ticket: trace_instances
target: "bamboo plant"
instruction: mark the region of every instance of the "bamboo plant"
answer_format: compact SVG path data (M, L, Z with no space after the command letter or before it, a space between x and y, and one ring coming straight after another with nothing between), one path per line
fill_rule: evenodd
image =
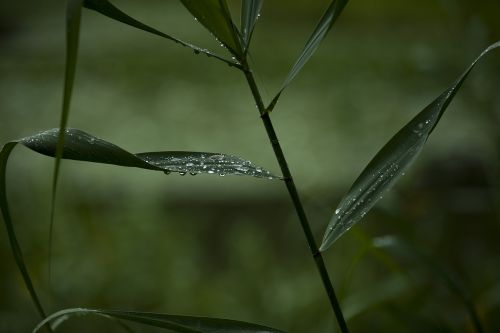
M54 331L58 326L58 319L84 314L90 314L158 327L177 332L281 332L280 330L255 324L224 319L182 316L154 313L82 308L64 309L49 316L33 284L14 230L13 218L10 213L6 193L6 166L11 152L18 143L40 154L54 157L54 165L50 230L51 236L54 222L54 205L56 198L61 159L68 159L127 167L132 167L167 173L192 174L241 175L283 182L296 211L297 219L304 234L334 316L341 332L348 333L348 327L321 252L329 250L336 240L362 219L384 194L400 177L416 158L469 74L481 58L494 49L500 47L500 41L488 46L456 80L395 134L389 142L383 146L355 181L338 205L325 229L323 240L319 246L312 231L292 174L273 124L272 114L279 111L279 98L316 51L340 16L349 0L333 0L327 7L279 89L268 102L263 99L249 60L253 31L258 21L263 4L263 0L242 0L240 24L236 24L225 0L180 0L185 8L195 17L196 21L208 30L227 51L223 55L171 36L133 18L107 0L68 0L66 16L66 61L62 109L58 128L48 130L17 140L6 143L0 153L0 205L12 252L27 289L42 320L33 332L41 330ZM208 61L216 61L232 67L244 77L257 107L256 117L261 119L282 174L276 175L246 159L228 154L208 152L162 151L133 154L111 143L78 129L68 127L72 92L76 72L82 9L95 11L113 20L133 27L189 49L195 54L205 54ZM477 332L483 331L472 301L467 299L467 308ZM49 248L53 245L50 239Z

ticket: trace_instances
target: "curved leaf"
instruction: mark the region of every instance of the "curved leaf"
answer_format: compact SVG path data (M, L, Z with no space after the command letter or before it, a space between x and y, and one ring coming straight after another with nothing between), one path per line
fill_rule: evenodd
M283 331L255 324L245 322L223 319L200 317L184 316L155 313L124 311L88 309L82 308L75 308L58 311L45 319L33 329L33 333L38 332L41 327L52 321L62 317L70 317L89 314L120 319L155 327L164 328L171 331L185 333L284 333Z
M63 154L62 158L67 159L92 162L161 171L166 173L177 172L183 175L187 173L195 174L200 173L226 175L246 175L260 178L277 179L280 178L248 161L232 155L218 153L174 151L150 152L132 154L113 144L93 136L80 130L71 128L66 130ZM19 140L23 145L39 153L49 156L55 156L59 129L53 129Z
M166 173L177 172L182 175L189 173L193 175L200 173L226 175L243 175L269 179L282 179L248 161L232 155L215 153L171 151L159 152L151 152L132 154L113 144L76 129L69 128L65 131L63 152L60 158L76 160L161 171ZM7 199L6 172L8 159L15 146L19 143L39 153L52 157L56 156L57 149L59 142L59 129L54 129L5 144L0 152L0 208L8 236L12 252L25 284L36 307L41 317L47 317L37 295L24 260L13 226Z
M12 222L7 199L6 177L6 173L8 158L18 142L9 142L3 146L0 152L0 208L6 229L11 249L16 263L20 271L31 298L41 318L45 318L46 315L42 305L37 295L24 260L23 256Z
M306 63L311 57L334 24L344 8L348 1L349 0L333 0L323 15L303 49L299 57L293 66L277 94L273 99L268 107L267 106L266 112L271 112L274 108L281 94L284 90L291 82Z
M241 17L241 32L244 52L247 52L253 31L253 30L261 11L263 0L243 0L242 4Z
M131 17L112 4L109 0L84 0L84 7L98 12L112 19L136 28L170 40L193 50L196 54L203 53L210 57L213 57L226 63L232 66L239 67L239 64L213 53L208 50L178 39L155 29Z
M470 72L481 58L490 51L500 46L500 41L491 45L481 53L461 76L447 89L406 125L383 147L369 163L340 203L326 230L320 250L324 251L329 247L365 215L404 172L422 149L429 136Z
M237 59L241 59L243 52L239 33L231 18L228 6L225 0L180 0L183 4L194 17L198 21L209 31L216 37L219 42L223 44Z

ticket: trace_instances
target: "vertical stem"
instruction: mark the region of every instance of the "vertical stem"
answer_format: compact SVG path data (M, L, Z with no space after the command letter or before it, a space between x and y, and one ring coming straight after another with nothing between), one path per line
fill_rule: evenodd
M259 91L252 73L249 69L245 59L242 63L244 69L244 73L259 111L268 136L273 148L276 157L281 169L288 192L293 203L309 247L328 297L339 326L342 333L348 333L348 329L341 309L328 273L323 260L321 253L318 249L314 236L312 232L300 198L286 160L269 115L266 111Z

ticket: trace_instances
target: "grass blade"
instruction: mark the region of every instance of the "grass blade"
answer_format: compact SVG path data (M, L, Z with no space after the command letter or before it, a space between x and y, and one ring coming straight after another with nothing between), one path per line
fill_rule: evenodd
M33 333L38 332L40 328L48 323L61 317L71 317L90 314L120 319L142 324L155 327L164 328L170 331L185 333L283 333L285 332L279 330L255 324L244 322L224 319L186 316L171 315L155 313L109 310L103 310L79 308L72 308L59 311L49 316L35 327Z
M457 275L446 269L432 256L423 253L409 242L394 236L386 236L373 239L373 246L376 248L388 249L399 255L405 255L413 257L419 261L429 272L431 272L443 280L449 291L459 297L462 302L469 317L475 328L476 332L480 333L484 331L482 325L478 312L470 294Z
M263 0L243 0L242 4L241 17L241 32L244 52L246 53L248 50L253 30L261 11Z
M62 158L67 159L115 165L129 167L134 167L151 170L162 171L166 173L176 172L182 175L189 173L193 175L200 173L227 175L243 175L271 179L281 179L268 171L256 166L251 162L232 155L218 153L174 151L152 152L133 154L113 144L93 136L80 130L69 128L65 134L65 144ZM54 157L59 133L58 129L53 129L19 140L23 145L41 154Z
M276 96L273 99L270 104L266 109L266 112L271 112L274 108L279 98L284 90L291 82L302 68L312 56L319 46L340 15L348 1L349 0L333 0L323 15L309 39L306 43L301 53L289 73Z
M31 298L41 318L45 318L46 316L45 312L36 292L29 273L25 263L21 249L17 239L15 231L12 222L7 199L6 172L8 159L12 151L17 144L15 141L5 144L0 152L0 208L4 222L6 228L11 249L13 255L16 263L20 271ZM46 327L51 331L49 326Z
M59 133L64 133L68 122L70 107L75 76L79 41L81 15L83 0L68 0L66 11L66 49L65 74L63 92L63 100L59 128ZM64 135L59 135L56 148L52 187L49 226L49 248L48 252L49 272L49 285L51 278L52 246L55 206L57 192L57 188L62 152L64 145Z
M150 33L172 41L193 50L196 55L201 53L211 57L215 58L233 66L240 67L237 63L211 52L208 50L189 43L164 33L153 28L131 17L112 4L109 0L84 0L84 7L99 12L99 13L112 19L136 28Z
M194 17L210 32L214 35L216 39L232 53L237 59L241 59L243 52L239 33L231 18L228 6L225 0L180 0L183 4Z
M388 190L405 171L423 148L429 136L470 72L481 58L490 51L500 46L500 41L491 45L483 51L454 83L418 114L393 137L376 155L369 163L354 183L337 208L326 230L320 250L325 252L333 243L356 223L361 220L364 216L376 203L381 197L384 192Z

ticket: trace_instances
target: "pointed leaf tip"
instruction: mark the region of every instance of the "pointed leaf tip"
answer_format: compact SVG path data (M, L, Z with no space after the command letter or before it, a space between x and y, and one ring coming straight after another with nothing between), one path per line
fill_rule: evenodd
M240 35L238 30L232 21L229 9L226 0L205 0L201 1L197 0L180 0L186 9L195 17L195 19L199 22L210 32L214 35L217 40L239 59L241 59L243 52Z
M99 163L161 171L167 173L176 172L182 175L189 173L194 175L200 173L223 175L243 175L271 179L281 179L279 177L249 161L233 155L219 153L174 151L150 152L133 154L111 143L93 136L83 131L69 127L65 133L64 149L62 158L67 159ZM23 145L39 153L49 156L54 156L59 134L59 129L53 129L19 140Z
M242 4L241 13L241 37L243 44L244 52L247 52L256 22L259 17L262 6L263 0L243 0Z
M481 58L492 50L500 47L500 41L491 45L481 53L455 82L417 115L395 135L391 139L376 155L369 163L344 197L338 206L326 229L320 251L325 251L340 237L365 216L367 212L371 209L404 173L418 155L443 114L470 72Z

